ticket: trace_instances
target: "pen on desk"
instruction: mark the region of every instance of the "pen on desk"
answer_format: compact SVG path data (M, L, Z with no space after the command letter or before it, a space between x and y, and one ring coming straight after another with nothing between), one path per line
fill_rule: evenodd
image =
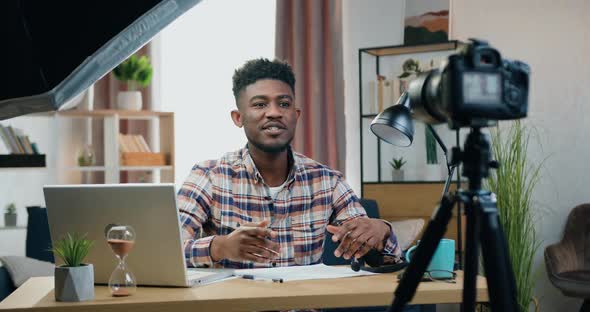
M247 275L242 275L242 277L243 279L258 280L270 281L279 283L283 283L283 279L281 278L275 278L269 279L261 278L257 278L253 275L251 275L245 274Z

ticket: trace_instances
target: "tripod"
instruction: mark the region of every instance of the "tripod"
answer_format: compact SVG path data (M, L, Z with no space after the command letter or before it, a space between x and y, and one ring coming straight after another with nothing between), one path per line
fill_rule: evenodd
M491 161L490 143L487 137L481 132L479 127L472 127L464 145L463 153L458 147L453 148L453 163L457 164L462 161L464 163L463 176L467 177L469 182L469 190L458 190L453 194L444 196L437 210L434 214L425 231L420 243L395 292L395 297L389 311L394 312L401 312L406 303L412 300L417 287L430 262L437 247L446 230L449 221L452 216L452 209L458 201L462 203L466 214L466 240L462 312L475 311L476 293L475 289L478 270L478 249L480 241L488 287L488 291L492 311L514 312L518 311L516 296L516 284L507 249L506 241L498 216L495 194L482 189L482 180L489 175L490 167L497 168L498 164Z

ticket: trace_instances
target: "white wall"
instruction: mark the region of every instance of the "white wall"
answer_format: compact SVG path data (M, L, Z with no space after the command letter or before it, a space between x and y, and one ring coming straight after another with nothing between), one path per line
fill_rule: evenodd
M465 40L470 37L479 37L487 40L507 57L524 60L532 66L531 91L529 101L529 116L525 121L538 130L539 140L530 144L530 156L533 161L545 160L541 180L534 195L535 209L538 219L538 231L543 242L536 256L535 267L537 279L535 295L541 300L541 311L576 311L581 301L565 297L549 283L542 255L545 246L557 242L560 238L567 215L575 205L590 201L587 190L589 181L587 160L590 156L590 145L587 138L590 128L589 113L590 87L590 21L586 18L590 8L590 2L582 0L554 1L546 0L498 1L472 0L451 0L451 34L453 38ZM357 60L358 48L382 45L394 45L403 42L400 30L403 26L403 1L360 1L344 0L344 49L347 124L356 126L347 128L347 177L356 191L360 191L360 183L358 117L358 73Z
M343 51L345 92L346 144L346 178L356 193L360 194L361 187L360 166L360 134L358 130L359 125L358 62L358 48L398 45L403 43L403 32L404 2L399 0L395 1L385 0L358 1L350 0L344 0L343 5Z
M275 0L236 1L224 0L209 1L204 0L161 32L158 39L160 44L160 85L161 101L157 109L175 112L175 142L176 184L180 185L187 176L194 164L199 161L219 158L223 153L236 150L244 146L246 139L242 129L235 127L230 117L230 112L235 106L232 90L232 76L235 69L251 58L265 57L270 59L274 58Z
M81 183L85 173L63 169L74 166L78 154L82 146L87 143L85 129L87 124L86 120L55 116L48 114L37 114L8 119L0 122L3 126L10 126L21 129L27 135L32 142L36 143L40 153L46 155L46 168L0 168L0 255L10 255L25 256L25 248L26 230L28 215L26 206L45 206L43 191L43 186L48 184ZM15 203L17 210L17 228L4 228L4 207L10 203ZM80 99L79 106L85 108L88 104L88 92ZM0 142L0 154L7 154L9 150Z
M55 183L56 172L55 168L56 156L56 138L52 136L54 132L55 122L52 117L27 117L23 116L2 121L2 125L15 127L23 130L33 142L36 142L40 152L46 155L47 168L0 168L0 227L4 225L4 209L7 204L14 202L17 208L17 225L22 228L0 229L0 255L12 255L25 256L25 246L26 230L27 218L26 206L44 206L43 185ZM0 153L6 154L7 150L2 146Z
M455 38L481 37L486 39L508 57L525 60L532 68L531 90L529 102L529 117L525 121L538 130L540 144L531 144L531 155L533 160L538 162L546 158L541 180L534 196L536 212L539 220L537 228L543 243L536 257L536 267L538 271L538 281L535 293L540 300L543 311L577 311L581 300L564 297L548 280L542 255L545 246L557 242L561 237L565 221L570 210L576 205L590 201L588 194L588 169L587 161L590 157L590 148L587 135L590 131L589 113L590 87L590 22L587 17L590 7L590 2L582 0L555 1L543 0L510 1L506 0L491 1L455 0L453 4L452 30Z

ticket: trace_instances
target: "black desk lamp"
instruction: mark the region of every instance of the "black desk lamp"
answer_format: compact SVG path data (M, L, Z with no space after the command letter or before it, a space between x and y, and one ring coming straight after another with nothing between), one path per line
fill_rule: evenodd
M410 99L406 91L400 97L395 105L389 107L375 117L370 126L372 132L379 138L392 145L403 147L407 147L412 144L414 133L414 126L411 114L411 106ZM425 125L433 135L438 144L441 148L445 156L448 173L442 194L442 196L446 195L453 177L456 167L456 165L450 163L448 157L447 148L439 136L430 124ZM459 212L458 225L458 238L459 266L462 267L462 242L461 215Z

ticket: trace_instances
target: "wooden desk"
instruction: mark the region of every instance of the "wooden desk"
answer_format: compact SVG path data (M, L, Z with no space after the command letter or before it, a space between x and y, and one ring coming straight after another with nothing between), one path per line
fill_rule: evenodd
M193 288L174 288L140 287L135 295L128 297L111 297L106 286L95 286L95 300L75 303L55 302L53 290L53 277L39 277L30 279L7 298L0 303L0 310L5 309L35 311L139 311L143 312L160 311L172 311L176 312L187 311L232 311L277 310L309 308L368 306L386 306L391 304L394 290L397 286L397 277L391 274L339 279L299 281L283 283L235 279ZM412 304L453 303L461 302L463 280L461 271L455 284L440 282L421 282ZM484 277L477 277L477 301L488 302L487 285Z

